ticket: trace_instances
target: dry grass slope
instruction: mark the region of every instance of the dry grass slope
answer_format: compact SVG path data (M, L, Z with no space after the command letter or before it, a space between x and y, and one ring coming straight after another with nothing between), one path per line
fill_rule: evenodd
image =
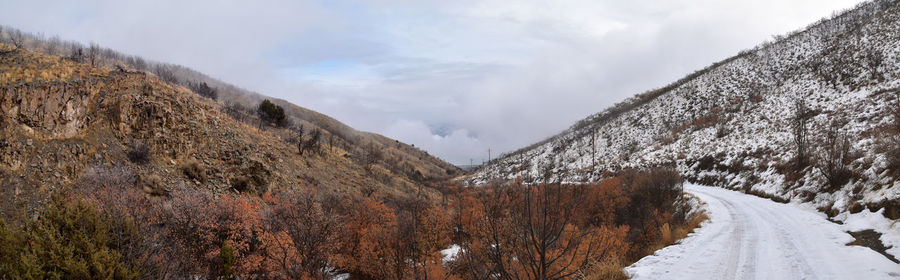
M440 194L426 186L427 181L441 180L455 174L456 168L417 149L382 136L357 132L323 115L309 123L317 127L340 126L356 138L340 145L324 145L319 153L299 155L295 144L291 142L297 133L283 128L261 128L249 122L236 120L227 114L224 103L202 97L179 85L165 82L148 73L126 69L102 68L0 44L0 184L0 212L10 215L15 208L35 209L55 190L67 188L85 174L125 168L134 176L125 179L155 194L164 194L177 189L209 189L219 192L262 192L268 189L309 188L340 194L365 194L380 199L420 193L433 198ZM375 162L376 168L366 168L356 159L363 151L362 144L374 143L397 163L406 166L407 170L395 169L385 161ZM147 159L133 161L135 142L149 147ZM288 110L301 110L294 106Z

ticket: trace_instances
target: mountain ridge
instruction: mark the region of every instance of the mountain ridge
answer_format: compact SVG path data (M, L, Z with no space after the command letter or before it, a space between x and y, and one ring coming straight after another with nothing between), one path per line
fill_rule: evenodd
M57 190L71 188L95 176L115 177L97 181L125 181L156 197L183 190L206 189L216 192L245 192L261 194L270 189L310 188L342 195L362 195L380 199L416 195L435 199L440 194L429 185L455 175L458 169L422 151L383 136L357 131L326 116L297 106L285 104L288 114L297 123L307 125L302 137L296 127L272 127L258 119L255 108L235 113L223 102L203 97L184 86L168 82L156 75L121 66L114 68L96 67L67 58L42 54L0 42L0 113L3 117L0 127L0 199L3 205L2 213L12 215L19 212L11 210L23 206L29 211L37 209ZM298 154L298 141L309 143L306 154ZM318 118L304 118L293 111L299 111ZM312 140L314 130L321 131L317 141ZM346 134L331 137L331 132L340 130Z
M142 72L154 75L167 83L176 84L192 90L194 85L207 84L216 92L217 100L231 112L241 111L252 120L256 114L256 107L261 101L268 99L285 109L287 117L293 125L288 128L297 132L298 125L304 125L305 132L311 133L315 130L321 130L325 136L333 135L346 143L345 147L349 152L357 155L366 153L366 147L371 145L384 150L386 154L394 155L397 159L390 159L393 171L402 172L409 176L417 176L415 171L420 171L423 177L430 180L460 174L461 170L437 157L411 145L397 141L376 133L357 130L329 116L292 103L286 100L270 97L257 92L245 89L184 66L145 59L139 56L126 54L91 43L87 45L73 41L63 41L58 36L46 37L41 34L36 35L23 32L15 28L5 27L0 35L0 42L5 41L10 44L17 43L24 49L108 68Z

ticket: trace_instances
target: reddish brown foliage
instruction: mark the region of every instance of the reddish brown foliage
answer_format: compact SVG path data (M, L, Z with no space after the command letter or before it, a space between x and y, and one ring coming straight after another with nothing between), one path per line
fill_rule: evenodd
M322 204L315 192L289 191L279 194L267 193L264 198L270 206L269 214L266 218L267 229L263 237L267 244L265 253L270 267L266 267L270 271L280 271L291 278L298 279L302 278L321 279L327 279L328 259L333 253L332 249L339 227L337 214L334 208Z
M718 106L709 113L698 117L692 121L692 125L694 130L698 130L706 128L711 127L719 123L720 121L719 115L721 114L721 110Z
M384 203L361 197L341 197L308 191L267 192L260 197L234 194L219 194L194 190L174 190L169 197L149 197L133 185L135 176L119 171L88 176L81 191L101 210L119 217L135 220L145 235L121 245L123 260L140 268L147 278L184 278L195 276L213 278L232 275L248 278L300 279L327 279L337 273L349 273L355 279L569 279L602 263L624 263L646 253L660 242L662 225L678 226L682 208L677 207L680 193L680 178L671 170L656 169L646 172L626 171L594 185L579 186L557 185L524 186L520 182L474 189L451 184L441 187L445 197L443 205L418 197L393 199ZM462 249L453 261L445 262L440 250L458 244Z
M580 209L585 216L581 218L583 227L589 225L593 226L614 225L616 221L616 213L620 212L630 203L630 197L626 196L621 177L614 177L604 181L593 187L588 188L586 196L587 203Z
M459 198L463 205L469 205L473 207L459 211L456 221L461 229L463 238L459 242L464 250L457 263L460 276L469 279L483 279L492 275L504 279L565 279L573 277L577 272L588 267L597 260L621 258L630 247L625 239L628 227L596 226L589 224L586 213L579 211L586 203L585 191L594 191L594 187L549 185L529 186L515 185L504 187L496 186L476 195L478 203L467 197Z

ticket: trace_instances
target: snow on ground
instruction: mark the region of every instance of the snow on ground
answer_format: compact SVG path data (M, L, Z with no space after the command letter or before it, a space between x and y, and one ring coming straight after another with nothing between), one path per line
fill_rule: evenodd
M448 248L440 251L440 252L443 256L443 262L449 262L455 260L459 253L461 249L460 245L454 244Z
M348 273L344 273L340 274L334 276L329 280L346 280L350 279L350 274Z
M880 239L885 246L890 248L886 250L890 255L900 258L900 221L896 221L885 218L882 213L884 208L876 212L872 212L867 209L859 213L851 214L844 213L835 218L844 222L844 230L853 232L871 229L883 234Z
M773 201L720 188L687 185L684 190L695 195L706 203L710 220L704 223L701 228L678 244L664 248L626 268L626 272L634 279L900 279L900 266L869 248L844 245L854 240L842 226L828 221L823 214L789 204L780 204Z

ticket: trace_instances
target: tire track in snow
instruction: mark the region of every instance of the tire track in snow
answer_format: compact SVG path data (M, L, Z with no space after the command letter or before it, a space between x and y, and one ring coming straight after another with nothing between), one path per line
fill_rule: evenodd
M732 203L723 200L723 205L729 210L729 214L734 222L732 224L732 229L729 233L732 238L729 238L727 255L721 264L721 268L717 270L717 278L722 279L735 279L736 271L739 266L740 257L744 232L744 221L737 216L734 205Z
M760 229L755 220L748 217L748 213L742 212L730 201L721 199L719 201L724 205L732 219L732 224L731 238L729 238L729 250L727 255L723 261L724 269L720 271L716 278L721 279L755 279L757 265L756 261L758 253L756 250L760 234L759 233Z
M822 214L793 205L776 203L769 200L724 189L687 185L685 190L696 195L707 204L707 209L710 220L702 224L701 228L678 244L664 248L625 269L635 279L890 279L900 279L900 267L872 250L857 246L845 246L852 238L837 225L827 221Z
M788 248L781 252L784 259L789 261L790 265L791 278L798 279L821 279L809 263L806 257L804 257L803 252L795 242L794 234L785 230L789 225L800 224L789 216L782 215L777 212L771 207L764 208L758 207L747 207L752 211L757 213L758 217L762 218L766 218L770 221L769 228L776 233L775 238L782 248Z

